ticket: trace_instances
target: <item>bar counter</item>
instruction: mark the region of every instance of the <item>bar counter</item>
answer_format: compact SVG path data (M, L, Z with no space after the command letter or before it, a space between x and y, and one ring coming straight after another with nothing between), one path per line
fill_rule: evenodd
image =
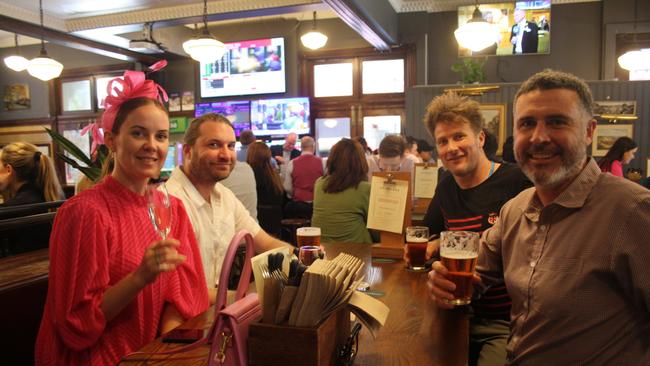
M349 244L324 244L328 257L332 258L342 251L357 256L365 262L365 279L370 285L370 294L374 295L391 309L385 325L377 334L375 340L364 326L360 335L358 353L353 365L412 365L451 366L467 364L468 335L468 318L463 308L452 311L438 310L429 297L426 282L426 274L407 271L402 260L371 258L371 245ZM197 349L184 353L169 355L133 355L122 360L121 365L206 365L210 345L205 345ZM181 328L209 328L212 322L214 310L211 306L207 311L182 325ZM179 347L179 344L163 344L158 337L139 351L146 352L164 351Z

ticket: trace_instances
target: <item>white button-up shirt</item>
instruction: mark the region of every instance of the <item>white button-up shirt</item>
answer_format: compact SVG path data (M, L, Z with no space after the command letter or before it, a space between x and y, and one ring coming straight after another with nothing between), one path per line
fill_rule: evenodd
M210 203L206 201L179 167L176 167L166 183L166 187L169 193L179 198L183 203L192 224L201 253L202 262L208 286L212 287L218 282L224 257L231 240L238 231L244 229L250 232L254 238L261 229L243 205L230 190L218 182L210 194Z

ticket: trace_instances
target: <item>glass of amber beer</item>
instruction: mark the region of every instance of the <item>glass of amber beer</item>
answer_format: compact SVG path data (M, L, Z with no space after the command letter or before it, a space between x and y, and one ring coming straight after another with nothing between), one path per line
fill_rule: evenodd
M448 269L449 279L455 283L456 287L453 300L447 300L448 303L456 305L466 305L470 303L473 289L473 285L472 280L478 256L479 242L479 234L474 232L464 231L445 231L441 233L440 246L440 252L442 264Z
M318 227L302 227L297 229L296 234L296 238L298 247L307 246L314 246L319 247L320 245L321 229Z
M425 266L426 258L426 252L429 235L428 227L422 226L410 226L406 228L406 243L409 260L409 269L416 271L422 271L426 270Z

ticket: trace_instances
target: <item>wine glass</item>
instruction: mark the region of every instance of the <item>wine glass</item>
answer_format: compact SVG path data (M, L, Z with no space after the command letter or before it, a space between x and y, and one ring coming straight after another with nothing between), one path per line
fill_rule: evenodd
M154 228L163 240L165 240L171 229L172 214L171 209L171 202L167 191L164 184L159 183L155 184L148 184L145 194L148 208L148 213Z

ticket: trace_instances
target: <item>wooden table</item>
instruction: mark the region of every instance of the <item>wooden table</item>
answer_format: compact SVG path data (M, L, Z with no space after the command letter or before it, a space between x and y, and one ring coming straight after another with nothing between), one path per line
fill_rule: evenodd
M378 299L385 303L391 310L385 325L378 333L375 340L364 327L359 338L359 350L354 365L432 365L450 366L467 364L468 336L468 318L463 310L452 311L438 310L428 296L425 273L410 272L405 269L403 261L371 259L371 246L359 244L325 244L328 257L334 257L341 251L357 256L367 264L364 269L366 281L370 283L370 293L379 295ZM166 356L132 356L124 359L120 365L207 365L208 345L184 354ZM212 322L213 308L182 325L183 328L208 328ZM168 350L179 346L160 343L160 338L140 349L147 352Z

